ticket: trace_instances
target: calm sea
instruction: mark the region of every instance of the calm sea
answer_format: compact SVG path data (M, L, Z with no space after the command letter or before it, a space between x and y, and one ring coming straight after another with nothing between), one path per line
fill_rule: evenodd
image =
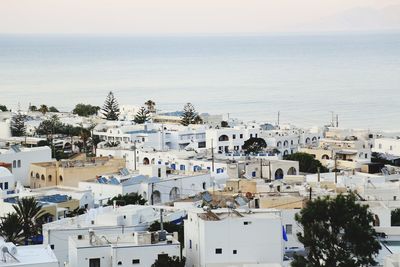
M199 112L220 113L243 119L275 122L279 110L281 121L305 125L322 125L330 121L332 110L339 115L340 125L344 127L396 130L400 130L400 34L379 34L286 35L254 36L141 37L91 36L0 35L0 103L15 107L20 103L23 108L30 103L37 105L44 103L58 107L62 110L70 110L77 103L81 102L101 105L108 91L113 90L121 104L139 104L148 99L153 99L162 111L179 111L185 102L192 102Z

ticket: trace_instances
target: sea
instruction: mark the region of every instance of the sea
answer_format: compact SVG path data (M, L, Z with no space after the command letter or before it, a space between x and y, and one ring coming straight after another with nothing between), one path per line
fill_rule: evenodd
M0 103L15 108L26 109L29 104L54 106L63 111L70 111L78 103L86 103L101 106L108 92L113 91L120 105L141 105L148 99L155 101L159 112L181 111L185 103L191 102L199 113L221 114L226 118L237 118L243 120L276 123L279 118L281 124L291 123L300 126L321 126L331 122L332 112L338 115L340 127L346 127L376 130L400 131L400 32L380 33L281 34L238 35L156 36L36 35L0 35Z

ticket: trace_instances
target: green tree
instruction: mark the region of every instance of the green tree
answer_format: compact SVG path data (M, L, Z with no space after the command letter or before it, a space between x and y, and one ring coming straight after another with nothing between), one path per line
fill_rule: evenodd
M295 220L302 225L304 233L298 233L298 239L304 246L308 252L307 256L295 255L292 267L352 267L371 266L376 264L374 258L378 253L381 246L377 239L377 234L372 226L373 216L368 210L368 206L357 204L354 194L340 195L332 199L328 197L320 198L309 202L307 206L301 210L300 214L296 214Z
M149 100L145 102L145 104L147 108L147 110L151 113L155 113L156 111L156 107L155 109L156 103L154 101L150 100Z
M22 240L22 225L19 216L15 213L7 213L6 215L0 218L0 236L3 237L6 242L11 242L15 244L19 244Z
M200 123L201 119L198 115L194 107L191 103L186 103L183 110L183 114L181 116L181 124L185 126L189 125L190 124L195 124Z
M93 106L89 104L83 104L81 103L76 105L72 112L74 113L72 114L76 114L79 116L88 117L94 115L96 115L100 109L101 108L97 106Z
M293 154L283 156L284 160L288 160L297 161L299 162L299 166L300 172L311 173L316 173L318 172L318 168L320 168L320 172L328 172L329 170L325 167L323 166L319 160L314 159L314 158L311 154L298 152Z
M400 208L397 208L393 210L391 212L391 226L400 226Z
M8 111L8 108L4 105L0 105L0 111L4 112Z
M41 227L43 223L43 219L46 214L42 209L40 205L34 197L23 198L18 200L16 204L13 205L13 207L20 220L23 232L24 242L26 245L31 237L38 235L41 231Z
M172 233L177 232L178 234L178 240L181 244L181 250L184 246L183 247L184 241L184 225L183 223L179 224L175 224L170 222L164 222L163 225L164 230L168 232L168 233ZM161 226L159 221L156 221L150 225L148 229L151 232L153 232L161 230Z
M141 107L138 111L134 118L134 122L138 124L142 124L150 120L150 112L145 107Z
M121 194L109 200L107 204L109 205L113 205L114 201L116 201L116 204L120 206L133 205L142 205L146 204L147 201L141 195L137 193L131 193L129 194L121 195Z
M184 267L185 265L186 260L183 256L182 260L181 258L176 256L170 257L167 255L164 257L160 257L156 260L154 264L151 265L151 267Z
M259 138L251 137L251 138L245 141L243 147L247 154L254 153L258 153L260 152L268 146L263 138Z
M106 120L118 120L119 112L119 106L117 101L112 91L110 91L106 98L105 102L102 109L102 113Z
M42 104L38 110L40 112L43 114L47 114L45 113L49 112L49 108L46 106L48 105Z
M66 217L74 217L85 214L86 213L86 209L81 207L78 207L73 210L69 211L66 213Z
M58 113L59 111L56 107L52 106L50 106L48 110L50 111L48 112L51 112Z
M26 116L20 112L19 112L13 116L11 120L10 127L12 135L13 136L24 136L26 133L26 125L25 127Z
M37 107L38 106L32 105L29 106L29 111L34 112L38 110Z

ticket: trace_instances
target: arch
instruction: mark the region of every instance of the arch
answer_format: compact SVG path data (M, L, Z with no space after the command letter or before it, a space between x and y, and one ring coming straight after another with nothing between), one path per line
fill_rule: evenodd
M175 187L173 187L170 192L169 195L169 199L170 201L174 201L180 198L180 193L179 188Z
M32 170L31 175L31 177L34 177L34 174Z
M305 141L306 144L309 144L311 142L310 138L307 137Z
M17 163L17 167L20 168L21 168L21 160L18 160Z
M63 176L61 174L59 177L60 182L63 182Z
M155 159L154 157L151 161L151 164L155 164Z
M48 175L48 181L51 182L52 180L52 175Z
M149 165L150 161L146 156L144 159L143 157L143 164L145 165Z
M36 179L39 179L40 177L39 173L36 173Z
M203 190L206 190L206 182L203 182L202 185Z
M288 147L289 143L286 139L283 144L284 147Z
M41 180L45 180L45 177L42 173L41 178Z
M374 214L373 226L379 227L380 225L380 220L378 215L376 214Z
M275 173L275 178L276 180L281 179L283 179L284 175L283 170L280 168L276 170Z
M173 170L177 169L176 168L176 164L175 163L171 163L173 164L170 164L170 168Z
M185 165L181 164L180 166L180 170L183 171L185 171Z
M226 135L221 135L218 140L221 141L229 141L229 137Z
M17 164L15 159L14 161L13 159L13 168L16 168L17 165L15 164Z
M277 142L277 147L281 147L282 146L282 142L280 141Z
M312 143L313 142L317 141L317 137L314 136L312 139Z
M322 155L322 159L324 159L329 160L329 156L327 154L323 154L325 155Z
M285 150L283 154L284 156L289 154L288 150Z
M288 170L287 174L290 175L296 175L297 173L297 172L296 168L292 167L291 166Z
M155 190L152 195L153 202L154 204L158 204L161 203L161 195L160 191L156 190Z

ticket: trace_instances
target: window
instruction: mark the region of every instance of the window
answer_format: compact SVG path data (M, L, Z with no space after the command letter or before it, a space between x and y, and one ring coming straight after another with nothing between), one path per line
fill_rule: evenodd
M189 240L189 249L192 249L192 240Z
M243 134L240 134L240 139L243 139Z
M291 224L287 224L286 227L286 233L288 234L292 234L292 225Z
M365 156L366 160L368 157L368 153L366 153Z
M118 265L122 265L122 261L120 261L116 264Z
M41 175L41 180L45 180L45 176L43 175Z
M93 259L89 259L89 267L100 267L100 258L91 258Z
M59 177L61 183L63 180L63 176L61 175Z
M250 134L250 138L254 137L253 136L253 134Z
M247 225L251 224L251 221L244 221L244 223L242 224Z
M237 255L235 254L237 254L237 250L233 250L233 254Z
M16 168L16 160L14 160L13 163L13 168Z
M18 160L17 163L18 168L21 168L21 160Z
M202 184L203 190L206 190L206 182L203 182Z
M215 250L215 254L222 254L222 248L216 248Z
M258 134L255 134L256 139L258 136Z
M6 190L10 187L8 187L8 182L5 182L4 185L4 190Z
M51 182L52 180L52 175L48 175L48 181Z
M132 262L132 264L140 264L140 259L133 259Z
M236 134L233 134L232 138L235 139L236 139Z
M0 188L2 191L3 187L3 183L0 183Z

